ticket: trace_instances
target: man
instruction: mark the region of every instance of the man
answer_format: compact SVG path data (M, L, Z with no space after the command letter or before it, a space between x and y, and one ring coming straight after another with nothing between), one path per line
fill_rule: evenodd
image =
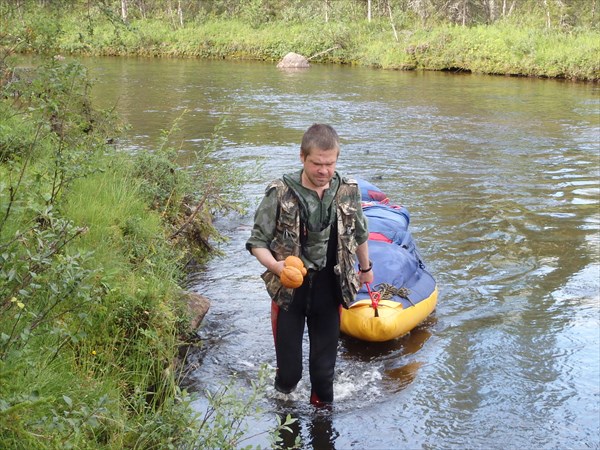
M272 299L271 315L277 362L275 388L282 393L290 393L302 377L302 344L305 322L308 327L310 345L309 368L311 387L311 403L318 406L333 402L333 382L340 326L339 306L348 307L362 283L370 283L373 279L372 265L369 259L367 221L362 211L358 186L355 181L342 178L335 170L340 150L339 136L330 125L314 124L305 133L302 139L300 157L303 168L297 172L285 175L268 186L264 197L255 214L254 226L246 247L267 270L262 276ZM308 271L302 285L296 289L285 288L278 279L284 267L284 259L290 255L301 257ZM358 257L359 271L355 270L355 257Z

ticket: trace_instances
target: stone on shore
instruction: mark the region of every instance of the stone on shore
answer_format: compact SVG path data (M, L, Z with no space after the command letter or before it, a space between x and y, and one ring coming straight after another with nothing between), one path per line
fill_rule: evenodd
M192 332L197 331L201 323L204 318L210 307L210 301L205 297L199 294L191 292L185 292L185 299L187 306L190 319L189 325Z
M306 68L310 67L310 65L307 58L301 55L296 53L291 52L286 54L282 60L277 64L277 68Z

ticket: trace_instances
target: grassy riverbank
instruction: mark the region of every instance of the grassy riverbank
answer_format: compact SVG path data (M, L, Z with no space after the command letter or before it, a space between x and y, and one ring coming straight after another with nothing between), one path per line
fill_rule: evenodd
M252 412L252 406L232 389L211 397L218 409L211 407L204 418L192 412L190 398L178 388L182 370L175 357L191 332L181 286L190 257L201 258L211 254L205 243L220 237L207 219L212 211L235 207L236 180L243 182L244 177L211 156L218 147L218 135L197 155L198 164L183 171L175 163L177 152L169 143L169 132L155 151L138 155L126 154L118 149L119 122L110 112L95 110L88 96L89 86L85 68L78 64L50 60L23 73L3 65L0 87L0 449L192 448L194 444L213 448L235 448L245 429L229 425Z
M79 9L63 7L59 10L43 9L21 11L13 10L12 15L19 19L8 22L7 34L3 40L5 46L12 46L19 51L77 55L142 55L146 56L251 59L277 61L291 51L310 57L326 50L332 49L314 58L314 62L352 64L399 70L441 70L493 74L561 78L575 80L596 81L600 79L600 32L591 25L581 24L575 26L548 26L548 19L541 11L516 14L488 25L480 24L464 26L442 21L423 23L416 16L404 13L389 17L377 17L370 21L357 16L334 17L327 22L312 16L260 21L249 9L236 15L197 15L181 25L165 15L158 17L133 18L124 21L99 9Z

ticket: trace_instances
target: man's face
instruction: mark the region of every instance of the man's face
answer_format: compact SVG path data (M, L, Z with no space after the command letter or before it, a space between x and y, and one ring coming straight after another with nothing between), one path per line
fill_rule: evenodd
M301 153L301 158L304 168L304 181L309 185L305 186L312 189L315 189L327 187L334 174L338 157L338 149L333 149L327 150L313 149L308 156L304 157Z

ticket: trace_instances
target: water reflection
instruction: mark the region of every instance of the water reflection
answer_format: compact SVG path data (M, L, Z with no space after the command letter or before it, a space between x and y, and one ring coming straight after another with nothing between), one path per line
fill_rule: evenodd
M314 409L308 416L304 415L292 416L296 421L289 426L289 430L283 430L280 434L283 448L287 449L304 448L310 448L316 450L336 450L335 442L339 435L333 425L333 411L325 409ZM287 415L281 415L280 420L285 421Z
M364 342L349 336L342 336L340 342L340 358L353 362L373 363L378 369L377 376L373 376L369 383L376 385L384 385L386 393L397 393L408 387L416 378L419 370L425 362L410 358L422 349L426 343L432 336L432 329L438 321L434 312L426 321L406 335L400 338L385 342ZM373 390L365 390L365 392L373 392Z
M421 368L424 363L420 361L413 361L398 367L390 368L386 368L385 373L386 377L394 380L393 386L390 387L390 391L396 393L404 389L415 380L419 369Z
M340 339L340 352L342 356L351 359L367 362L385 357L391 356L395 358L406 356L413 354L420 350L432 335L431 329L437 322L437 318L435 312L411 332L400 338L384 342L370 342L362 341L347 335L342 335Z

